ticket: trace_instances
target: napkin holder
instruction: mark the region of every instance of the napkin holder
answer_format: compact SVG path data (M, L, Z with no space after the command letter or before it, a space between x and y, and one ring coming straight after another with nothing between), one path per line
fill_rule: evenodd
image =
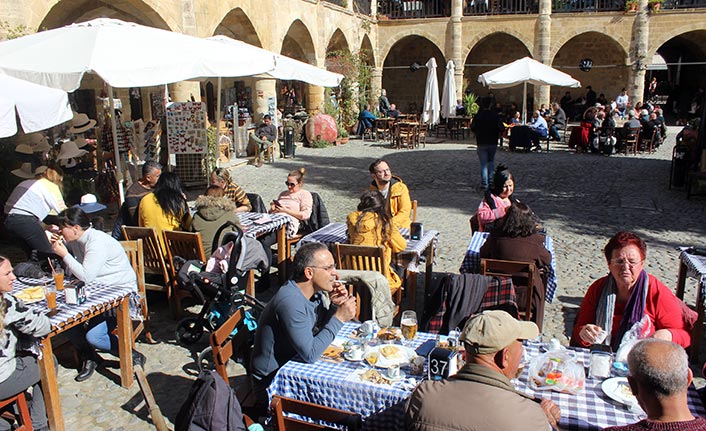
M86 300L85 283L79 280L75 280L71 282L66 284L64 289L65 299L66 304L73 305L78 305L83 304Z

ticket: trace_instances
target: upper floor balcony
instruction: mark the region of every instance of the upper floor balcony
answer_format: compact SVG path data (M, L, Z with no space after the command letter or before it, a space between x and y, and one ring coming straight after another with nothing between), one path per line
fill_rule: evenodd
M446 17L451 17L451 0L378 0L378 15L384 19L410 19ZM463 16L529 14L537 14L539 10L539 0L463 0ZM626 0L552 0L552 13L607 12L626 11ZM661 7L665 9L706 8L706 0L665 0Z

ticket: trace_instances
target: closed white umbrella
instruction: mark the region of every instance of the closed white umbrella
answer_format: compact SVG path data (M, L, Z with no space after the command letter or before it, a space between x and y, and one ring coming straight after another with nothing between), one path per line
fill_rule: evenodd
M522 84L524 85L523 92L523 123L526 119L526 88L527 84L560 86L576 88L581 86L580 82L569 75L528 57L525 57L508 64L479 75L478 80L484 85L492 89L507 88Z
M17 116L19 116L23 131L29 133L40 131L71 120L73 116L68 100L67 93L62 90L50 88L19 79L4 75L0 75L0 138L12 136L17 133Z
M454 61L448 61L446 67L445 77L442 90L441 109L441 116L445 118L454 117L456 112L456 88L454 75L455 69Z
M426 64L428 71L425 92L425 96L422 114L422 121L427 124L432 125L438 124L439 120L440 110L438 83L436 72L437 66L435 58L431 57Z

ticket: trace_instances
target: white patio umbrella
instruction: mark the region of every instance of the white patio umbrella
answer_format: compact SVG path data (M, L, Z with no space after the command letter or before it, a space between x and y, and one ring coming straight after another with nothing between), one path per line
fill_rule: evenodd
M438 81L436 73L437 66L435 58L431 57L426 64L428 71L425 92L425 96L422 114L422 121L427 124L432 125L439 123L440 108L438 84Z
M225 76L229 77L248 76L271 71L275 64L273 55L264 55L261 51L249 46L232 46L191 36L113 19L100 18L94 20L45 31L6 41L0 42L0 70L9 75L51 87L71 91L79 88L83 75L88 72L98 74L108 85L108 95L113 113L113 87L125 88L161 85L196 78ZM121 201L123 196L120 162L116 156L116 170L119 176L119 186ZM117 155L117 131L113 115L111 115L113 140Z
M492 89L497 88L506 88L518 85L523 83L523 107L522 114L524 123L526 120L526 90L527 84L538 85L548 85L569 87L576 88L581 86L580 82L569 75L528 57L525 57L508 64L479 75L478 80L484 85Z
M444 82L442 90L441 109L440 113L442 117L447 118L455 116L456 110L456 88L454 75L455 69L454 62L450 60L447 62Z
M17 116L18 114L24 133L30 133L40 131L57 125L72 119L73 115L68 100L68 96L65 91L43 86L9 76L0 74L0 138L12 136L17 133Z

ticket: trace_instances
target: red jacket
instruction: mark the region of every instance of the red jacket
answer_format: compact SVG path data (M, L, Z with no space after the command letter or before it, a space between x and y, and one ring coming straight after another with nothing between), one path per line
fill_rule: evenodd
M656 329L668 329L672 335L672 341L686 348L691 344L690 335L685 326L678 300L671 290L652 275L648 274L649 282L645 308L645 312L650 318ZM579 334L582 327L587 324L596 324L596 310L604 283L607 276L594 282L589 288L582 301L572 335L571 345L589 346L580 339ZM626 302L616 302L613 319L612 335L617 334Z

